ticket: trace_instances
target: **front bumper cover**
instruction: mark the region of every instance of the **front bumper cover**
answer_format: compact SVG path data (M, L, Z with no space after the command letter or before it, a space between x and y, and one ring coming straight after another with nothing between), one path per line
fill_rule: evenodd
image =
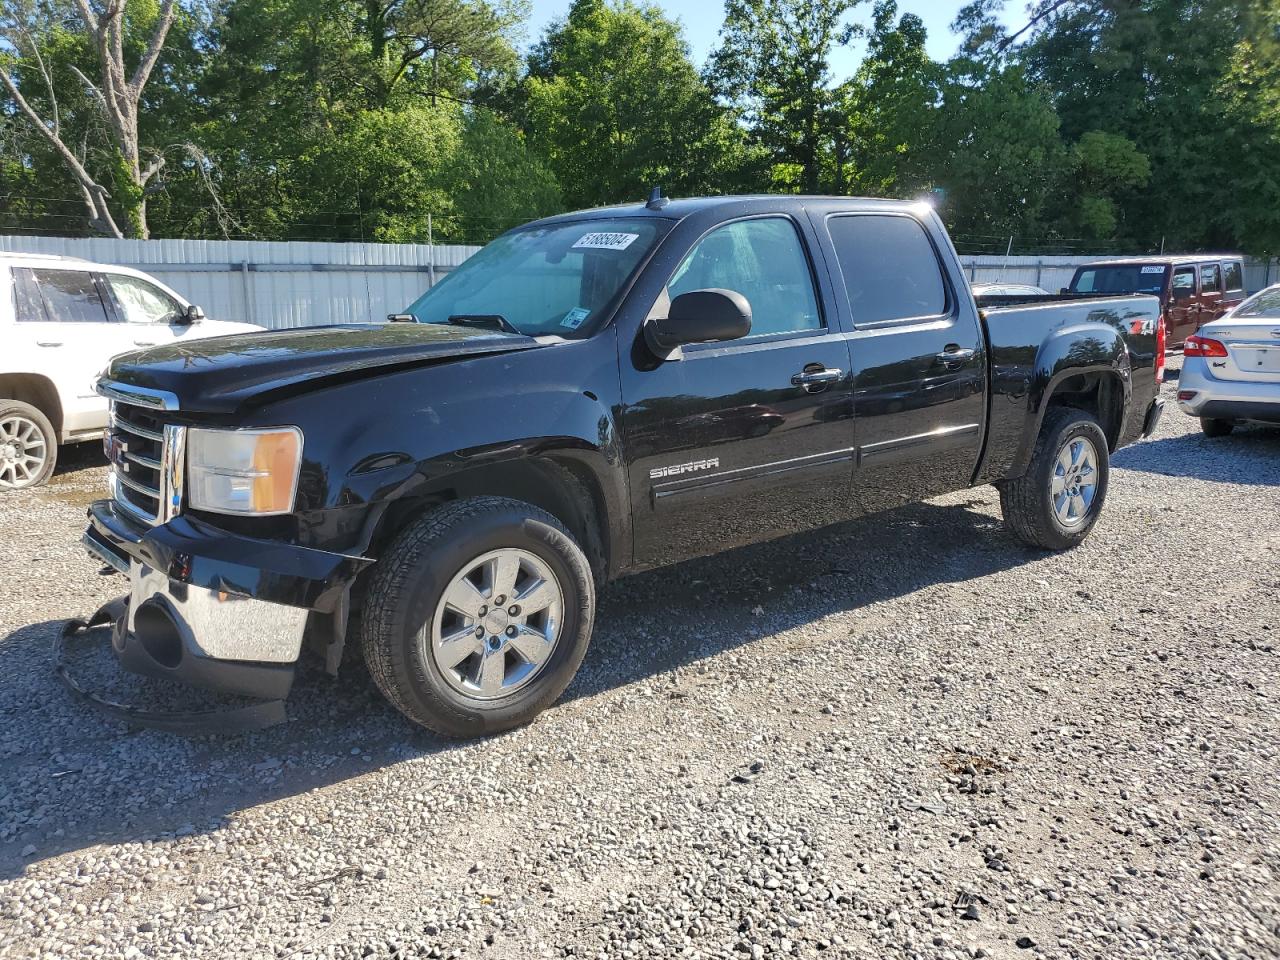
M143 528L120 512L109 499L92 504L83 543L93 556L130 576L129 614L116 631L112 644L123 666L133 671L226 692L271 698L287 696L311 613L334 613L344 592L368 560L229 533L185 516L155 528Z

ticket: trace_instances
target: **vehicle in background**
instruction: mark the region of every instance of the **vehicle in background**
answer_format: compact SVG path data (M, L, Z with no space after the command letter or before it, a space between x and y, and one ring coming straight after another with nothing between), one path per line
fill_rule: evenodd
M1276 284L1247 299L1223 317L1203 327L1186 341L1177 399L1182 411L1200 419L1203 432L1210 437L1230 435L1236 424L1247 421L1280 424L1280 284Z
M648 203L583 211L537 221L499 236L405 310L416 322L227 337L181 352L163 347L114 360L100 384L117 414L112 439L157 466L113 456L112 497L93 503L83 541L91 554L130 577L131 598L113 643L127 669L268 699L286 696L305 643L336 674L346 644L359 641L374 682L413 721L455 737L492 733L527 721L557 698L575 674L591 636L597 586L622 575L815 528L976 485L995 484L1012 536L1042 549L1067 549L1086 539L1106 502L1110 452L1152 432L1162 409L1160 304L1154 297L1058 298L979 310L941 220L926 204L831 197L724 197L669 201L657 195Z
M975 298L1052 296L1048 291L1034 285L1010 283L993 282L970 285Z
M1203 325L1217 319L1245 298L1243 261L1237 254L1205 254L1138 258L1096 262L1078 268L1069 286L1061 292L1086 295L1107 294L1149 294L1160 298L1166 327L1167 343L1171 349L1180 346Z
M19 489L41 484L53 473L59 444L97 439L107 425L108 401L93 390L97 377L114 356L148 347L174 344L226 334L260 330L256 325L206 320L203 311L160 282L140 271L64 257L0 253L0 394L0 489Z

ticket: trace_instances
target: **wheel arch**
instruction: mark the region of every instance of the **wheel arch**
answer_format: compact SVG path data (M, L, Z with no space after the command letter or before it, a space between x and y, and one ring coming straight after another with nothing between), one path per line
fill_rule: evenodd
M54 429L57 441L61 442L63 432L64 416L60 397L57 388L49 378L40 374L20 373L0 373L0 398L14 400L30 404L38 409L48 418Z

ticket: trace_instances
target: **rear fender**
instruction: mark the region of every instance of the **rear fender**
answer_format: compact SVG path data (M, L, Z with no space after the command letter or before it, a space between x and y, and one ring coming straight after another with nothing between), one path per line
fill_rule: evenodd
M1110 325L1099 323L1084 323L1055 330L1042 344L1036 355L1028 396L1028 414L1014 459L1005 475L1006 479L1021 476L1027 469L1046 414L1054 399L1072 379L1081 375L1099 374L1112 379L1112 387L1121 390L1121 410L1127 412L1131 405L1132 382L1130 355L1121 333ZM1118 433L1123 433L1123 422Z

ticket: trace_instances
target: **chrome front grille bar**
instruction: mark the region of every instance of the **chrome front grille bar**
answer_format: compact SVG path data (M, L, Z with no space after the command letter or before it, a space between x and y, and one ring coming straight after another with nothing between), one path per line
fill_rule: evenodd
M178 398L167 392L117 383L103 379L96 384L97 392L111 399L111 412L106 445L112 468L112 496L117 506L134 519L153 526L168 522L181 512L184 490L186 426L155 422L166 411L178 410ZM134 476L131 467L141 468L141 476Z

